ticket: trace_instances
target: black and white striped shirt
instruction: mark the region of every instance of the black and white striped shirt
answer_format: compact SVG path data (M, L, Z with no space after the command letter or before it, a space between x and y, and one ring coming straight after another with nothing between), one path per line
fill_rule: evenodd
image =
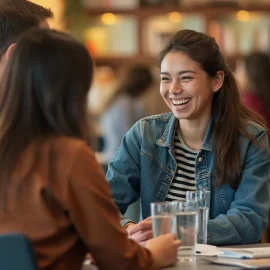
M176 200L185 201L186 197L186 191L196 191L195 180L195 163L197 155L199 151L192 150L186 145L182 139L179 129L177 129L174 140L174 153L177 164L177 170L173 180L170 186L166 199L166 201L171 201Z

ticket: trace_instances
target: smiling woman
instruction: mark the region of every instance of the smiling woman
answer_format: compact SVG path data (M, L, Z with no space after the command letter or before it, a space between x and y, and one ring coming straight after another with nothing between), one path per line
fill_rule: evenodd
M161 76L160 89L161 95L168 106L177 118L183 119L181 129L184 128L186 120L193 120L194 126L200 126L203 134L200 137L196 136L199 140L200 148L202 145L204 135L211 113L212 101L214 93L220 89L223 83L224 75L224 71L217 72L216 76L210 77L200 66L200 64L192 60L187 54L180 51L172 51L166 54L161 64L161 70L160 72ZM187 144L187 139L185 141Z
M152 116L142 119L133 126L125 136L120 147L109 165L107 175L115 201L123 215L129 204L141 198L141 218L146 219L136 225L123 217L122 224L127 227L131 237L140 242L144 242L152 236L151 222L146 218L150 216L150 203L156 201L185 200L187 190L211 189L210 219L208 223L208 244L220 245L256 243L260 240L262 232L267 223L267 218L269 205L269 191L268 187L270 164L269 137L264 123L255 115L241 104L236 82L224 59L214 38L202 33L190 30L181 30L173 36L159 56L160 72L160 92L171 113Z

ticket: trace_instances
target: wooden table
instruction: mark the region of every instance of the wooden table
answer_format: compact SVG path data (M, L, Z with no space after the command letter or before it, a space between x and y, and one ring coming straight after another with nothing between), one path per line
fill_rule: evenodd
M243 269L243 268L231 266L225 266L211 263L203 260L203 256L196 256L196 261L190 262L182 262L177 264L177 265L169 267L163 269L170 270L210 270L208 269L215 270L220 270L218 269L225 270L229 270ZM247 245L231 246L229 247L238 248L244 248L253 247L251 248L258 247L270 247L270 243L266 243L268 244L261 244ZM95 266L91 265L84 265L83 269L81 270L97 270L99 269ZM228 247L230 246L225 246Z

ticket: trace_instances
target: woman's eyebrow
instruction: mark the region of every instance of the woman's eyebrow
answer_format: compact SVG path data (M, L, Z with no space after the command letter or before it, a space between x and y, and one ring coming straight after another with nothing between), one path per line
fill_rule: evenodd
M195 72L191 70L186 70L178 72L178 75L181 75L185 73L194 73L195 75ZM169 73L167 72L160 72L161 76L162 74L165 75L169 75Z

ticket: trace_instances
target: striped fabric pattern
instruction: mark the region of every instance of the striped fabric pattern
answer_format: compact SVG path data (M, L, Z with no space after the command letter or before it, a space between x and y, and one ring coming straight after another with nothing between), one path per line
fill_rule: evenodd
M182 139L179 129L178 128L174 138L174 155L176 159L177 165L177 170L168 192L166 199L166 201L172 201L174 200L185 201L186 195L186 191L196 191L195 180L195 163L197 155L199 151L191 150L193 149L188 148Z

